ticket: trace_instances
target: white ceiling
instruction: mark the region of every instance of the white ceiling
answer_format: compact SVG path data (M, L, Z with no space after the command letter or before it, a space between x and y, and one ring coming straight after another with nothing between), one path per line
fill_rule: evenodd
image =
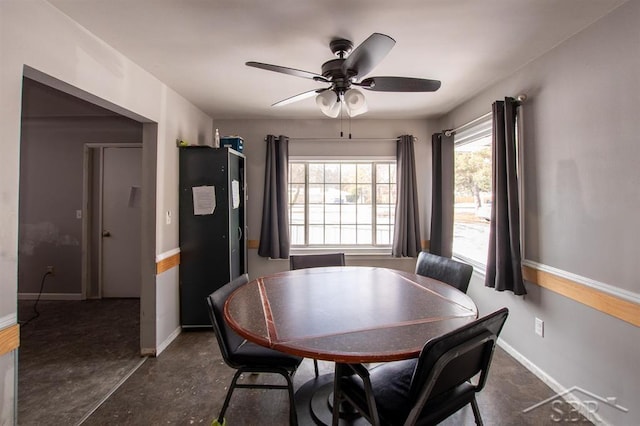
M278 108L269 107L272 103L308 90L324 86L307 79L246 67L245 61L263 62L320 73L322 63L333 58L328 46L330 40L338 37L351 39L356 46L375 31L394 37L397 43L388 56L368 76L387 75L438 79L442 81L442 88L434 93L397 93L365 92L370 109L364 118L404 118L435 117L446 113L484 88L509 75L605 15L627 0L179 0L48 0L56 7L164 82L214 118L323 118L312 98Z

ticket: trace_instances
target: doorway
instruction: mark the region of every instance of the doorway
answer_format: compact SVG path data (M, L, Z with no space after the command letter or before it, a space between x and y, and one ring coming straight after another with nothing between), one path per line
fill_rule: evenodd
M83 251L86 255L83 262L83 291L86 298L138 298L141 294L141 227L142 181L142 146L138 144L86 144L84 156L84 202Z
M69 408L72 400L84 401L73 414L75 420L61 423L73 423L97 401L104 397L104 387L111 387L109 380L117 382L141 361L140 355L144 347L155 347L155 323L141 324L142 306L146 303L151 318L155 318L155 294L149 291L140 293L141 281L154 279L154 275L137 273L137 298L121 299L87 300L87 288L83 288L85 251L83 246L87 188L83 188L84 147L88 140L105 145L115 141L137 147L136 169L141 178L129 185L126 204L138 210L137 264L147 270L154 264L155 236L155 173L157 126L138 117L127 117L84 100L78 90L64 83L26 67L23 82L21 138L20 153L18 295L18 319L21 324L31 321L21 332L21 348L18 366L18 410L25 421L25 411L32 412L32 401L47 416L61 407ZM57 395L46 408L37 392L45 390L41 377L48 377L54 389L41 395ZM82 392L82 399L65 390L64 384ZM99 381L105 386L94 386L100 372L108 379ZM46 340L57 336L55 346ZM83 336L93 338L91 342L83 341ZM59 382L53 379L54 373L59 373ZM96 371L84 369L89 363ZM44 276L51 266L52 273Z

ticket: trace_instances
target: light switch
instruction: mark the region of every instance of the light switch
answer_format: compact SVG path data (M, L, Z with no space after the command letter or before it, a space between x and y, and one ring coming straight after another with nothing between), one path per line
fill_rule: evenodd
M172 216L171 211L167 211L166 214L166 224L169 225L171 224L172 220Z
M76 219L82 219L82 210L76 210Z

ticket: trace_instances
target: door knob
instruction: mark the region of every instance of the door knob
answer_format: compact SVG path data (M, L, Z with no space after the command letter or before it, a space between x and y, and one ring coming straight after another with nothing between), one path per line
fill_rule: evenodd
M105 237L110 237L111 235L112 234L108 231L104 230L102 233L102 236Z

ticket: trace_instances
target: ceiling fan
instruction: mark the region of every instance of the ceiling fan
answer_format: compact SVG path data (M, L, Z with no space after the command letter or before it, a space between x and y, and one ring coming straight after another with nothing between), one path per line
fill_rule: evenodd
M326 83L325 87L307 91L272 104L272 106L282 106L311 97L316 96L316 101L323 113L331 117L337 117L344 103L349 116L353 117L367 111L366 102L363 93L351 86L359 87L366 90L385 92L433 92L440 88L441 82L437 80L405 77L396 77L384 76L363 78L377 66L393 47L396 43L394 39L386 35L378 33L374 33L354 49L352 41L344 39L335 39L331 41L329 46L331 50L338 58L327 61L322 66L322 74L275 65L251 61L245 63L248 66L314 80L320 83Z

